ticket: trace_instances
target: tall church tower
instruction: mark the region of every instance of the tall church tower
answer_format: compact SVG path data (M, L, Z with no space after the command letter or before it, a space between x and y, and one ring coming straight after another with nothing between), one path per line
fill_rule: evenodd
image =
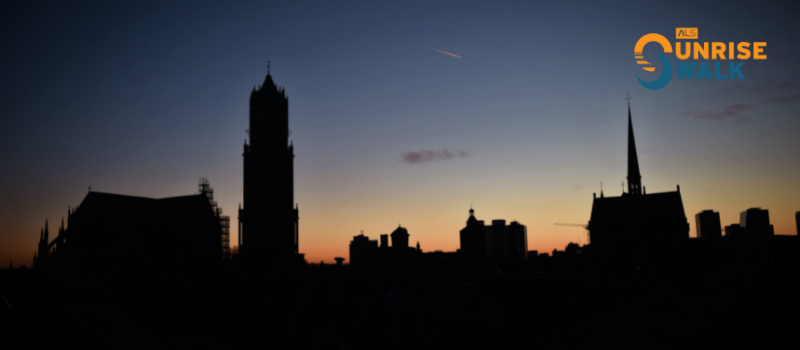
M245 140L244 149L244 180L243 207L239 211L239 242L241 254L258 259L281 260L289 259L298 253L298 209L294 201L293 188L293 147L289 142L288 99L283 89L274 84L268 68L268 73L263 83L258 89L254 88L250 95L249 129L249 144Z

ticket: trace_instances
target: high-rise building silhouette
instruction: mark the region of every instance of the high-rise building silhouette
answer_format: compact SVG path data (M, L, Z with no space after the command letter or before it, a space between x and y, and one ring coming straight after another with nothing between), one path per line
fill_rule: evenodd
M725 237L743 237L744 235L744 228L742 227L738 224L732 224L728 226L724 227Z
M603 248L616 247L626 249L645 246L656 248L686 240L689 236L689 225L685 214L679 187L673 192L647 194L642 184L629 103L628 108L628 161L627 166L628 192L618 197L605 197L602 191L600 197L595 196L588 228L591 246Z
M523 260L527 257L527 231L526 226L514 221L507 225L505 220L500 219L492 221L492 225L486 226L482 220L477 220L474 215L474 211L471 207L469 211L470 215L466 223L466 227L460 231L460 240L461 246L459 253L465 256L496 257Z
M362 264L366 260L374 257L374 255L378 249L378 242L374 240L370 240L363 232L359 235L354 237L350 244L349 249L350 265L357 265Z
M525 260L527 257L527 251L528 247L527 240L527 230L526 226L519 223L515 220L506 227L507 235L507 257L516 260Z
M705 210L695 215L696 223L697 238L708 239L715 239L721 237L721 223L719 213L712 210Z
M740 221L739 225L744 229L745 235L752 237L769 237L774 236L774 228L770 223L768 210L757 208L751 208L740 213Z
M474 211L471 207L469 211L469 217L466 223L466 227L460 231L460 253L466 256L493 256L491 231L487 230L483 220L477 220L474 215Z
M505 220L498 219L496 220L492 220L492 224L489 228L492 241L492 246L494 250L494 257L505 257L507 254L507 243L506 224Z
M245 256L256 259L278 261L287 261L299 257L299 210L294 200L293 183L293 163L294 159L293 146L289 141L288 99L284 90L275 84L268 70L267 75L262 85L252 90L250 100L248 137L249 145L245 140L243 156L244 160L243 206L239 211L239 252Z

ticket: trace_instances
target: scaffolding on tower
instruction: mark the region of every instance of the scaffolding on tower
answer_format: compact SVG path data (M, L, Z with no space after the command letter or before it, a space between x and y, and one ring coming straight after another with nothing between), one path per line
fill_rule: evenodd
M200 178L198 188L199 193L205 195L208 199L210 205L215 217L219 220L221 232L221 241L222 255L223 259L228 259L231 257L230 240L230 217L222 215L222 210L213 199L213 188L210 187L209 181L205 178Z

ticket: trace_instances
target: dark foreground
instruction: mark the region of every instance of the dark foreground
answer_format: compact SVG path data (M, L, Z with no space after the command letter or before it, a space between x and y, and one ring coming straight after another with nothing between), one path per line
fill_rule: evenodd
M757 348L800 349L800 255L795 238L779 240L758 249L729 249L703 243L694 244L665 265L611 264L585 248L582 254L510 263L452 257L420 260L361 269L349 266L308 266L293 272L248 272L231 261L200 277L184 277L169 281L133 282L108 278L76 283L26 270L0 270L0 341L3 349L69 348L304 348L311 349L390 348L403 349L432 348L500 348L517 345L526 348Z

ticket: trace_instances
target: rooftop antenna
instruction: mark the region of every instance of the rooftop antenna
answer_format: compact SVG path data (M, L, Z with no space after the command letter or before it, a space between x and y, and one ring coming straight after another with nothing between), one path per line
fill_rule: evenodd
M630 106L630 101L632 98L631 96L630 98L629 92L625 93L627 94L627 97L625 98L628 102L628 106Z
M268 61L268 66L267 64L268 72L268 76L270 73L270 61Z

